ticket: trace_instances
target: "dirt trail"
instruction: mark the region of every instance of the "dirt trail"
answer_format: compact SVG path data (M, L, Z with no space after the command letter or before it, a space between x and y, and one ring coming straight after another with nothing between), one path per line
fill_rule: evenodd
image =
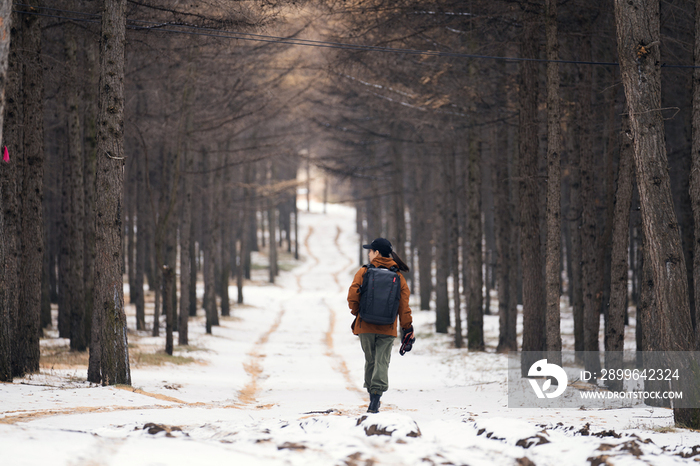
M253 348L248 354L251 358L248 363L244 364L245 371L249 374L251 378L247 385L239 392L239 400L242 404L247 405L255 404L257 395L259 391L258 380L263 372L262 365L263 361L266 356L262 351L263 348L268 341L270 337L278 328L285 313L285 309L283 306L278 313L274 322L267 332L261 336L255 344Z
M365 392L357 388L351 376L344 358L334 351L333 334L335 330L336 318L336 312L324 299L323 302L329 312L329 327L325 337L326 355L334 360L333 368L343 376L346 382L346 388L349 390L364 396ZM336 247L336 251L342 256L348 260L347 265L340 271L334 272L331 274L335 282L338 286L341 292L345 290L349 287L349 283L341 283L339 276L341 272L346 270L353 264L353 260L343 252L339 242L339 239L343 232L340 226L336 226L336 235L334 239L334 243Z
M334 360L333 368L343 376L346 382L346 386L347 390L355 392L364 397L365 392L357 388L351 376L344 358L334 351L333 333L335 332L336 316L335 312L324 299L324 303L329 311L329 327L325 339L326 350L325 355Z

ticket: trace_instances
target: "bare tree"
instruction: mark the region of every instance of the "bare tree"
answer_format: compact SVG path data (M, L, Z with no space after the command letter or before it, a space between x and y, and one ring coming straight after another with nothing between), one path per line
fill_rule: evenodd
M20 100L21 82L21 66L18 56L19 42L22 26L18 20L18 12L12 18L10 55L4 91L6 102L3 109L4 123L5 127L2 142L8 149L8 160L0 161L0 202L2 206L0 210L0 235L3 239L0 245L0 381L11 382L15 371L13 359L18 303L19 273L19 239L18 235L19 215L17 176L18 169L17 164L22 127L19 121L21 114ZM10 19L2 16L9 28ZM11 8L10 2L6 2L7 8Z
M598 253L600 238L595 205L596 189L596 176L594 160L594 148L592 144L592 87L593 71L590 65L579 65L581 74L580 93L580 158L579 162L581 207L581 291L583 299L583 340L584 362L586 370L594 374L600 373L599 341L601 290L601 263ZM591 29L591 13L585 9L582 20L585 35L581 42L581 53L584 60L591 60L591 37L587 34Z
M642 212L643 226L658 308L658 318L655 324L663 343L662 351L689 351L695 347L690 313L686 269L678 224L673 207L665 142L664 125L661 110L661 76L659 3L652 0L641 0L631 3L624 0L615 0L618 50L622 80L627 100L631 130L634 140L634 155ZM700 427L700 417L698 409L674 408L674 418L677 424L693 428ZM690 393L697 389L693 381L698 375L688 368L681 371L680 388L685 389Z
M523 317L522 368L524 376L533 363L541 358L539 354L545 350L545 333L541 330L545 329L545 294L539 222L539 197L537 179L538 170L537 105L538 88L537 83L537 63L523 60L520 64L521 73L519 127L520 226L523 286ZM531 19L525 22L521 45L522 57L527 58L537 58L537 24Z
M607 318L605 322L605 347L606 355L605 360L606 368L610 370L621 369L623 361L621 356L624 349L624 324L627 308L628 286L628 254L630 210L633 188L633 172L634 168L633 147L628 123L626 130L620 133L620 157L613 218L610 303ZM622 390L622 380L610 380L608 385L611 390Z
M13 22L12 13L12 2L4 1L0 3L0 84L0 141L3 141L3 131L2 133L4 111L6 96L5 84L7 79L9 57L11 42L11 27Z
M557 0L546 0L545 13L547 62L547 117L548 121L547 158L547 195L546 218L547 231L545 267L546 283L546 343L548 362L561 364L560 294L561 282L561 139L559 84L559 47L557 35Z
M79 93L76 29L75 25L67 25L65 32L65 49L67 60L67 81L66 85L68 125L68 163L70 175L69 179L63 179L67 183L70 202L70 214L67 219L68 229L66 237L69 250L69 275L65 281L67 286L66 297L70 314L70 346L72 350L84 351L87 347L87 335L84 328L86 306L84 300L84 250L85 200L83 169L84 169L83 148L79 103Z
M22 18L24 25L23 45L26 55L22 73L23 107L22 188L22 198L20 228L21 236L20 296L16 340L18 375L39 370L40 349L39 344L40 330L41 284L44 242L42 208L44 160L43 131L43 105L44 101L43 86L43 71L41 57L41 22L39 16L26 14ZM41 6L40 2L33 2L33 6Z
M468 285L467 296L467 337L469 350L484 350L484 315L483 297L482 246L483 230L481 216L481 144L475 140L473 131L468 144L467 159L462 161L468 165L466 181L467 185L466 205L467 231L464 236L465 240L462 247L468 249L467 280ZM457 286L455 293L459 292Z
M690 176L690 191L694 222L694 231L695 237L693 253L694 258L693 267L694 296L696 297L695 318L695 349L700 350L700 323L700 206L700 0L696 0L695 5L694 55L693 88L692 107L693 105L692 122L691 171Z
M100 380L93 378L91 382L100 382L104 385L131 384L122 273L122 213L124 152L123 148L124 74L124 52L126 21L126 0L105 0L101 25L100 86L98 118L96 200L96 271L95 304L93 310L93 326L97 326L100 337L98 343L92 338L90 358L96 353L100 353Z

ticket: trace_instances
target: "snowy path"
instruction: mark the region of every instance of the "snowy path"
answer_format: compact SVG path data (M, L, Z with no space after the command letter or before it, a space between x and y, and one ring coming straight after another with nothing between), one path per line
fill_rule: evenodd
M368 399L362 387L363 356L358 341L349 328L352 319L344 299L357 265L357 238L354 232L354 212L347 208L330 206L326 215L317 211L301 214L302 263L290 272L283 272L275 286L259 280L244 290L247 305L232 307L233 318L223 318L210 336L204 334L203 317L190 323L192 351L186 354L201 362L182 366L132 367L133 387L96 387L85 383L85 371L49 369L11 384L0 384L0 465L185 465L219 461L237 465L391 465L446 464L493 465L686 464L694 446L700 444L700 434L684 430L668 431L673 419L669 410L634 409L597 411L508 409L506 394L506 358L493 352L499 316L485 316L488 353L471 353L451 348L451 336L433 334L434 313L413 310L418 340L412 352L402 358L394 347L390 372L390 389L383 398L382 412L357 425L365 413ZM144 332L139 343L163 346L163 338L148 338Z

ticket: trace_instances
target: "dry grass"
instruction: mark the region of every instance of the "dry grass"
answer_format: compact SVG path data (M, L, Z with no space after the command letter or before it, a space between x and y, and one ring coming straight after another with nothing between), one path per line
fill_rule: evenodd
M66 346L53 346L41 348L40 366L43 369L66 370L75 369L87 369L89 361L89 350L84 352L72 351L66 343ZM191 357L175 354L171 356L160 350L151 346L146 346L140 347L137 342L129 344L130 365L142 367L147 366L162 366L167 364L182 365L200 362ZM176 352L180 352L187 353L207 350L194 346L176 346Z
M169 355L164 351L160 351L153 353L142 353L137 351L130 354L131 363L138 366L161 366L167 364L184 365L196 362L194 358L175 355Z
M75 351L71 351L69 347L64 347L41 348L40 367L46 369L83 369L88 367L89 353L88 351L81 352Z

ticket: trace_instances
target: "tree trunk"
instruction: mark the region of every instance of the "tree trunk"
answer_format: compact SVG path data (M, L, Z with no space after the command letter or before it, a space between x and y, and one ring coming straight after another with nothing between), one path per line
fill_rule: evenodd
M694 65L697 67L693 69L692 126L691 166L690 181L690 194L693 214L695 238L693 252L693 281L694 295L696 299L695 312L694 345L696 351L700 349L700 234L700 0L695 0L695 7Z
M2 112L4 119L3 143L8 150L9 160L0 162L0 232L0 243L0 382L11 382L13 377L13 358L15 339L15 324L17 319L19 278L19 240L18 235L19 213L17 177L18 173L17 164L22 136L20 99L21 95L21 64L18 53L21 48L21 31L22 25L16 12L11 19L3 11L1 17L5 20L2 27L9 30L11 39L11 46L9 50L9 62L6 77L4 93L6 103ZM3 2L2 8L12 10L12 2ZM10 30L11 20L13 25Z
M584 340L583 335L583 310L582 273L581 229L581 217L582 213L580 181L580 141L578 145L569 155L569 168L570 172L569 191L569 214L567 218L571 240L571 275L568 280L571 287L571 304L573 317L575 358L578 362L583 363Z
M204 200L205 204L203 220L204 234L204 259L203 270L205 290L203 307L204 307L206 319L206 333L211 334L213 325L218 325L218 313L216 304L215 261L215 247L213 210L214 204L214 187L211 158L211 154L204 154L205 170Z
M605 322L605 348L606 354L605 361L606 369L611 370L622 369L622 353L624 349L624 322L627 309L628 283L628 251L630 210L632 195L632 179L634 167L633 152L633 143L629 137L629 125L625 124L620 135L620 157L612 227L611 282L610 301L607 318ZM608 381L608 387L614 391L622 391L622 379Z
M246 273L246 261L249 256L248 234L247 234L251 220L250 211L251 207L250 202L250 191L248 187L243 187L243 207L239 214L240 221L239 228L239 248L237 268L237 303L242 305L244 301L243 290L244 281ZM248 185L251 178L251 169L249 164L244 170L243 177L245 185ZM295 221L295 242L296 244L297 233L296 229L298 210L296 210ZM295 254L298 250L298 243L295 247Z
M485 247L483 256L484 268L484 276L483 311L484 315L491 315L491 292L496 288L496 250L494 192L493 182L492 165L489 161L494 155L494 145L487 151L482 150L480 156L480 163L482 167L481 174L481 208L484 217L483 226L484 245Z
M547 157L547 190L546 223L547 234L545 267L546 287L546 340L547 358L549 363L561 364L561 351L562 347L560 321L561 257L561 152L562 148L561 135L559 89L560 81L559 74L558 53L559 47L557 35L557 0L546 0L545 15L547 60L547 116L548 120Z
M0 3L0 19L2 19L2 23L0 23L0 141L4 141L3 136L3 121L5 105L7 99L6 84L8 77L8 67L12 37L11 30L11 26L15 20L12 16L12 2L6 1Z
M461 348L463 344L461 313L460 268L459 263L460 233L459 222L458 191L456 178L459 171L459 166L460 162L456 153L451 154L451 167L448 168L448 175L445 181L447 188L447 201L448 215L446 216L447 236L449 239L445 244L440 247L446 250L449 256L449 271L452 276L453 297L454 309L454 324L455 336L454 342L456 348Z
M395 226L395 237L390 239L394 249L401 258L405 258L406 228L404 193L404 162L401 150L397 141L391 145L391 179L393 195L392 197L393 215L393 222ZM410 274L410 271L405 274Z
M85 351L87 347L87 342L85 329L84 278L84 236L85 214L83 166L83 144L80 120L79 101L79 91L77 87L77 77L78 71L76 34L75 25L67 24L65 32L65 45L68 71L67 88L68 140L68 159L71 177L63 182L69 184L68 188L70 203L70 210L67 239L69 244L69 276L66 281L68 307L70 311L70 346L72 350Z
M467 229L465 233L463 247L468 249L467 280L468 285L467 296L467 338L469 350L484 351L483 282L482 261L482 245L483 231L481 217L481 156L480 145L475 140L475 136L471 134L468 149L468 160L462 161L468 164L468 172L466 180L467 188L466 200L468 205L466 211L468 216Z
M600 374L599 341L600 313L600 268L598 221L597 223L595 191L596 181L594 170L594 159L591 134L592 118L591 102L592 98L592 68L588 65L580 65L581 77L581 92L580 103L581 107L580 166L580 177L582 214L581 221L581 282L583 301L583 345L585 369L594 374ZM590 36L585 36L581 43L581 53L585 60L591 60L591 41ZM584 13L584 31L591 31L589 13Z
M51 255L50 250L50 246L51 242L49 236L49 232L47 228L45 228L43 241L44 245L44 253L42 256L42 281L41 304L41 310L40 325L42 329L47 328L51 328L52 324L51 301L51 293L50 284L51 280L50 275L49 263ZM46 204L44 204L44 218L48 217Z
M95 226L95 190L97 151L97 97L95 93L97 90L99 77L98 70L98 56L99 44L82 34L82 49L85 54L84 58L85 64L89 70L88 77L89 86L84 89L84 98L86 102L84 108L84 125L85 130L83 170L84 180L84 216L85 220L84 237L84 305L85 309L84 322L85 340L91 344L92 338L92 314L94 299L96 253Z
M70 274L70 233L69 229L70 225L71 205L70 191L71 179L69 155L62 146L58 151L58 156L62 159L60 185L61 189L60 214L56 223L58 227L58 275L57 279L58 293L58 312L57 321L59 338L70 338L71 317Z
M525 376L533 363L541 358L541 352L547 349L543 330L545 326L545 294L540 237L539 198L537 178L538 172L538 160L537 107L538 101L537 64L531 61L524 61L519 64L521 72L519 126L520 227L521 231L522 278L523 286L523 335L521 368ZM538 27L534 21L525 21L520 55L525 58L537 58Z
M191 215L192 217L190 231L190 245L189 249L190 259L190 282L189 291L190 295L189 312L189 316L196 316L197 306L197 292L196 294L198 265L197 264L197 254L196 231L197 231L194 219L194 210L191 210Z
M128 176L126 180L125 202L126 216L125 240L126 246L126 267L128 271L129 299L129 304L135 304L137 296L133 292L135 285L135 278L136 260L135 256L136 244L136 233L135 231L136 223L135 219L136 215L137 192L136 175L134 172L137 170L136 165L138 161L131 157L127 164L126 172Z
M508 172L508 157L507 136L504 132L505 128L502 126L494 130L493 141L494 152L491 160L494 191L494 226L495 230L497 263L496 267L499 310L499 337L497 352L507 352L517 350L517 336L516 331L517 309L515 301L514 283L511 283L513 267L517 273L517 268L512 265L517 263L513 254L512 234L515 229L513 223L512 213L513 209L510 200L511 181Z
M192 171L194 163L193 158L193 153L189 150L185 148L183 185L182 188L183 193L181 210L180 233L180 303L178 335L178 344L182 346L188 345L188 324L190 309L190 297L191 275L192 271L191 262L191 249L195 247L192 238L192 208L193 186L191 177L188 173Z
M21 241L20 292L17 341L17 368L21 374L38 371L40 352L39 344L40 330L41 283L43 258L43 226L42 209L44 158L43 141L43 72L41 60L41 36L40 17L32 15L24 15L22 19L24 23L23 47L26 53L23 76L24 117L22 174ZM33 2L35 6L40 6L40 2Z
M148 212L148 195L145 188L145 172L143 160L138 153L136 162L138 165L135 183L136 185L135 190L137 194L137 201L136 211L137 221L136 246L134 266L133 289L130 290L132 301L134 302L136 310L136 330L146 331L145 315L144 279L145 275L147 247L146 246L148 239L147 231L150 220Z
M448 173L451 169L451 160L452 154L443 154L440 161L441 171L438 183L438 193L439 199L437 219L434 232L434 237L433 241L438 245L435 249L436 275L436 283L435 287L436 301L436 333L448 333L448 329L450 325L450 315L448 291L448 280L450 267L449 258L449 247L450 230L449 228L446 185L445 179L449 176Z
M173 328L175 308L175 301L168 299L172 294L175 283L175 269L167 265L163 267L163 294L166 298L163 303L164 311L166 318L166 341L165 350L166 354L171 355L173 354Z
M665 143L664 124L661 112L661 75L659 3L651 0L615 0L618 49L621 73L629 110L631 131L634 138L634 155L642 214L643 227L659 311L659 319L654 323L662 337L664 351L688 351L694 349L694 338L690 314L686 270L678 224L673 207ZM688 409L674 408L674 418L677 424L691 428L700 428L700 409ZM689 368L680 371L679 388L691 394L695 388L693 380L699 375Z
M642 286L640 291L639 318L642 330L641 342L643 354L641 359L642 367L650 370L654 369L649 357L643 357L647 352L662 351L664 346L664 332L659 329L658 322L662 322L659 304L657 298L649 254L647 250L647 240L643 237ZM648 379L643 382L645 391L665 391L669 389L669 381ZM648 398L644 403L650 406L661 407L670 407L670 400Z
M430 170L422 170L419 193L415 202L416 219L412 219L412 223L416 223L413 230L417 232L414 244L417 250L420 300L420 310L430 310L430 304L433 286L432 281L433 250L432 239L435 222L432 212L433 207L429 206L428 191L430 189L432 176ZM419 223L418 219L423 219Z
M267 212L269 239L269 283L275 283L275 278L278 274L278 259L276 235L278 222L277 220L276 195L272 192L268 193L267 206ZM276 183L277 175L276 167L274 161L273 161L270 167L268 184L272 185ZM324 201L324 210L325 208L325 199Z
M122 243L122 212L124 151L123 147L124 77L124 54L126 15L126 0L105 0L101 24L100 93L99 98L96 197L96 277L94 313L98 315L101 328L101 357L100 362L102 385L131 384L121 267Z

